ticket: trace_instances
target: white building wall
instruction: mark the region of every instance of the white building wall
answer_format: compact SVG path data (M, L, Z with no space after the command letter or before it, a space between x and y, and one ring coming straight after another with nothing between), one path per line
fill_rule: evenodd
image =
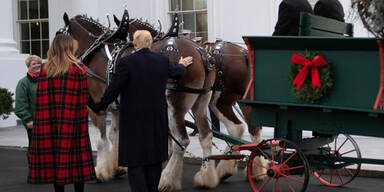
M207 0L208 18L208 29L209 41L214 41L218 38L231 41L242 43L242 36L247 35L268 36L272 34L278 15L278 6L282 0ZM57 30L64 26L63 17L64 12L68 12L69 18L79 14L86 14L95 18L99 18L100 22L107 26L106 14L116 14L120 19L125 6L128 10L131 18L145 18L151 23L155 23L159 18L163 27L163 31L166 32L170 25L170 18L168 14L169 4L169 0L49 0L49 30L50 40L52 40ZM19 53L19 28L16 22L17 16L17 1L11 0L2 0L2 5L0 8L0 23L3 27L0 33L0 72L0 87L4 87L9 89L14 92L17 82L26 72L26 68L24 62L26 55ZM346 21L354 24L354 32L355 37L367 37L368 33L364 28L357 13L350 6L352 0L339 0L343 5L346 17ZM15 125L15 116L11 116L7 121L0 120L0 127ZM318 0L309 0L313 6ZM115 26L111 16L112 27L116 27Z

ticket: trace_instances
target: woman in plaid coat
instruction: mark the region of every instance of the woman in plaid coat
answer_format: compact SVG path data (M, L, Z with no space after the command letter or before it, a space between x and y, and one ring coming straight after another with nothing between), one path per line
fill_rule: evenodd
M77 43L72 37L64 35L56 35L48 52L48 60L41 72L38 84L36 99L36 107L34 115L34 125L32 131L31 145L29 151L29 164L28 183L35 184L44 184L49 183L54 184L55 191L64 191L64 185L74 183L76 192L80 192L84 190L84 182L95 179L95 174L90 141L88 130L88 114L86 105L88 96L86 71L83 65L79 63L74 54L78 48Z

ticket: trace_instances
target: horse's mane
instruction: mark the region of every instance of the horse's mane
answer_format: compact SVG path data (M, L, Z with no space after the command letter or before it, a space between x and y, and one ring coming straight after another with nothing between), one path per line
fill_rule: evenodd
M143 26L147 28L149 29L147 30L151 30L154 31L158 33L160 33L160 31L153 26L155 25L148 23L150 22L145 21L141 18L137 19L130 19L130 24L134 24L132 25L138 24Z
M98 18L97 20L96 20L91 17L86 16L88 15L82 14L84 15L78 15L73 18L78 19L85 21L94 25L103 31L108 31L109 29L100 23L99 22Z

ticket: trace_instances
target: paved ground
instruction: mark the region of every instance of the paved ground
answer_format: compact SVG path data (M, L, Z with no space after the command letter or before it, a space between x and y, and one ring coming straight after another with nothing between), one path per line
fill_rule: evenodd
M20 149L0 147L0 192L51 192L53 190L51 185L32 185L26 183L27 170L27 166L25 154L25 151ZM249 185L241 174L233 176L213 190L199 189L193 187L192 180L194 173L199 169L199 165L187 164L184 166L183 179L183 192L193 192L191 191L201 192L211 191L216 192L242 192L251 191ZM364 178L359 177L345 187L341 188L330 188L319 184L311 178L310 184L308 185L307 192L370 192L383 191L384 185L384 179ZM86 191L99 192L129 192L129 183L125 175L122 178L109 182L101 184L86 184ZM67 186L67 191L73 192L72 186ZM283 189L283 191L287 191L289 189Z
M0 128L0 146L6 146L26 148L27 144L27 136L24 127L20 126L16 126L14 127L6 127ZM353 136L359 146L361 151L362 157L369 158L373 158L384 159L384 150L382 150L382 146L384 146L384 139L380 138L367 137L357 136ZM191 142L187 149L188 153L185 155L193 158L202 157L202 151L199 142L198 136L193 136L195 137L190 137ZM96 150L97 141L100 136L98 130L96 130L94 126L90 125L90 134L92 147L95 152ZM223 149L225 149L226 145L224 141L214 138L214 143L219 147L217 148L213 147L213 154L221 154ZM384 166L378 165L373 165L363 164L362 167L363 170L379 171L383 171L382 177L384 175ZM263 135L264 139L273 138L273 128L263 128ZM249 135L246 130L242 139L250 140ZM312 134L309 132L304 132L304 135L310 136ZM221 131L225 133L226 131L222 127ZM188 132L192 132L192 130L188 128Z

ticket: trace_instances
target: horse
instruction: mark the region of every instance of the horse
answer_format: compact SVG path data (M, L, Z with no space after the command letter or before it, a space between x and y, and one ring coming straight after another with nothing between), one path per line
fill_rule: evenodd
M248 58L247 51L246 49L234 43L226 41L218 41L214 43L204 43L203 45L206 50L214 57L217 73L214 88L213 96L209 105L211 110L225 126L229 135L234 137L241 138L243 134L246 125L242 121L238 119L233 110L233 106L238 109L236 105L237 101L241 99L246 89L248 81L247 80ZM252 142L257 144L262 141L262 127L251 125L251 108L248 106L240 106L238 113L242 112L242 117L248 127L248 131L250 134ZM221 160L216 169L221 180L224 180L237 172L237 168L235 160ZM266 166L267 162L259 158L255 158L256 163ZM266 172L265 168L256 171L256 173ZM227 152L230 148L228 146L226 150Z
M70 19L66 13L65 13L63 17L65 25L58 33L63 33L71 36L78 41L79 48L76 54L78 56L82 56L81 59L87 67L88 78L87 78L89 93L95 102L100 100L106 87L107 80L107 69L108 57L106 56L109 51L116 47L116 42L113 42L117 37L121 39L122 37L105 27L95 20L84 15L78 15ZM117 155L118 146L119 110L111 110L111 106L109 109L112 115L112 120L110 130L107 130L106 121L106 115L97 115L91 110L89 110L89 114L92 121L95 126L100 133L100 137L98 140L96 165L95 169L98 182L104 182L121 175L127 172L125 168L118 167ZM104 46L96 46L95 42L102 41L100 37L104 34L109 34L114 37L109 37L108 42L104 39Z
M174 25L165 36L149 24L140 20L130 20L129 35L133 34L137 30L148 30L154 38L154 42L151 48L153 52L164 54L168 54L171 64L176 64L180 57L193 56L193 64L187 68L187 72L181 80L171 83L166 92L168 108L168 113L170 133L176 140L170 143L169 152L170 157L166 166L163 170L161 175L160 182L158 187L160 191L166 191L179 190L182 188L181 179L183 164L183 158L185 151L190 141L186 130L184 117L191 109L195 122L200 133L199 137L203 152L203 158L212 154L212 141L213 135L210 130L207 115L208 106L212 93L211 89L214 83L216 73L214 68L207 61L207 52L191 40L177 37L177 30ZM208 162L203 163L200 169L194 176L194 185L200 187L205 187L212 188L216 187L219 181L215 168L215 163L213 160ZM119 25L119 20L115 18L116 25Z
M238 119L233 110L233 107L236 103L243 95L247 86L247 79L248 57L246 49L236 44L225 41L219 41L215 43L207 43L203 44L204 48L215 58L216 76L212 98L210 101L209 107L219 120L224 123L228 133L234 137L241 138L243 134L246 125ZM128 34L132 34L137 30L147 30L151 33L155 40L157 40L167 36L177 36L178 22L176 14L171 27L165 35L150 24L141 20L131 20ZM251 125L251 108L248 106L241 106L240 109L243 114L243 119L248 126L248 132L250 133L252 142L259 144L262 140L262 127ZM237 172L237 165L234 160L221 160L216 168L220 180L224 180ZM267 162L262 159L256 158L255 163L258 163L267 167ZM266 172L266 169L256 171L256 173ZM119 24L119 20L115 17L116 24ZM230 149L227 146L227 151Z

